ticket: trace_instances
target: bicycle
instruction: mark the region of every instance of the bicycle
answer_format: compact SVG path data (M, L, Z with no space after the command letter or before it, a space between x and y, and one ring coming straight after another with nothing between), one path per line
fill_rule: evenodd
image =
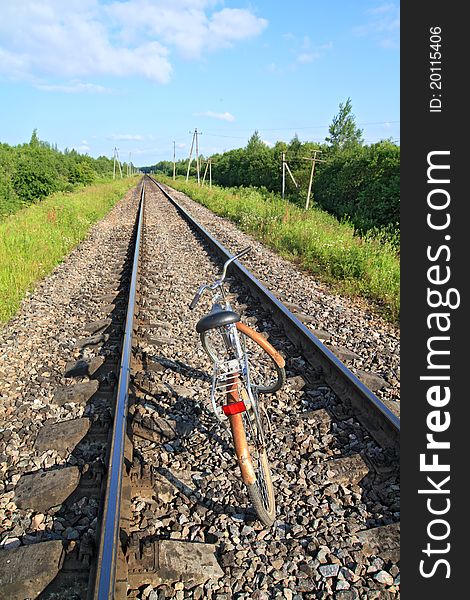
M276 510L273 486L266 448L266 429L271 433L270 419L259 394L273 393L279 390L285 382L285 360L262 335L241 322L239 315L233 311L224 289L225 278L229 265L249 252L252 247L248 247L225 262L220 278L211 284L205 284L200 287L189 306L193 311L206 289L213 293L211 312L199 320L196 326L204 349L213 362L211 397L212 407L217 418L222 421L228 418L239 468L253 506L261 522L268 528L274 523Z

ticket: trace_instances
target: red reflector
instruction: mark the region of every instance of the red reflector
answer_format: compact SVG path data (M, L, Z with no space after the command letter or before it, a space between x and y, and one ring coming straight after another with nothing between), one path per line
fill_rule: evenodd
M245 405L243 401L240 401L226 405L223 406L223 411L227 416L237 414L242 412L246 410L246 409Z

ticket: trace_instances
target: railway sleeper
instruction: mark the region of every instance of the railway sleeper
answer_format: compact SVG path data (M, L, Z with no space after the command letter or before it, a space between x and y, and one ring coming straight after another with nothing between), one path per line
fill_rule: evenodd
M216 558L216 545L207 543L188 542L173 540L163 540L153 541L134 535L131 539L128 551L128 584L131 589L136 589L145 584L155 587L165 584L172 584L179 581L183 581L188 588L205 583L210 579L217 579L223 577L223 572Z

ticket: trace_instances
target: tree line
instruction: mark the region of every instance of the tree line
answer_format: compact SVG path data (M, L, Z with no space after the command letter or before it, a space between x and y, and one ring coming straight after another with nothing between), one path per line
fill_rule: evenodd
M79 185L87 185L99 178L110 176L113 172L113 160L103 156L96 159L79 153L75 149L59 151L57 147L39 139L35 129L29 143L13 146L0 142L0 216L12 213L24 206L41 199L50 194L57 191L70 191Z
M311 161L304 159L313 157L315 151L321 151L316 156L323 161L315 164L313 183L313 199L315 204L342 219L350 220L360 234L373 230L389 231L393 236L397 234L399 225L400 148L390 140L385 140L369 145L364 144L362 132L356 125L350 98L344 104L340 104L338 113L333 119L324 143L301 142L296 134L289 143L278 141L272 147L263 142L258 132L253 134L245 147L232 150L212 156L212 178L215 183L227 187L254 186L272 192L280 192L282 184L282 158L283 153L297 186L292 180L289 174L285 175L286 198L302 206L305 202L311 171ZM173 171L173 161L162 161L147 169L171 175ZM176 163L176 174L186 176L188 160L181 160ZM191 178L197 173L194 161L190 173ZM202 172L207 158L202 157Z

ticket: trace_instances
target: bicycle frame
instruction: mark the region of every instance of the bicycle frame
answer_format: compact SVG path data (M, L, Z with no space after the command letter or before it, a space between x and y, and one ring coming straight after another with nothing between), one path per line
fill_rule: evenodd
M205 343L204 348L214 363L213 378L213 392L217 383L217 378L219 375L228 380L236 374L241 375L245 381L250 403L256 404L257 398L253 392L250 374L250 369L246 349L242 349L238 333L238 323L225 326L227 332L221 332L226 350L233 355L226 360L219 360L216 356L215 352ZM214 412L219 413L215 404L213 404Z
M248 398L241 399L247 409L253 409L257 427L257 437L260 444L264 447L265 443L258 406L258 398L251 381L249 364L246 348L242 349L239 336L238 330L243 331L243 324L237 323L224 326L225 331L221 331L223 341L228 354L235 354L227 361L218 361L216 354L205 344L205 336L201 336L204 349L214 363L211 394L211 402L214 413L220 421L224 412L217 404L216 397L217 385L220 373L222 370L223 381L219 388L223 387L227 398L226 406L240 401L239 399L235 400L233 382L236 381L237 390L236 397L238 399L238 390L239 378L242 378ZM200 287L190 305L190 309L194 308L202 295L207 289L213 293L212 310L218 305L223 304L225 310L233 310L226 296L224 286L227 270L230 264L252 249L248 247L224 263L221 275L212 285L205 284ZM233 370L223 371L224 365ZM252 428L251 420L248 419Z

